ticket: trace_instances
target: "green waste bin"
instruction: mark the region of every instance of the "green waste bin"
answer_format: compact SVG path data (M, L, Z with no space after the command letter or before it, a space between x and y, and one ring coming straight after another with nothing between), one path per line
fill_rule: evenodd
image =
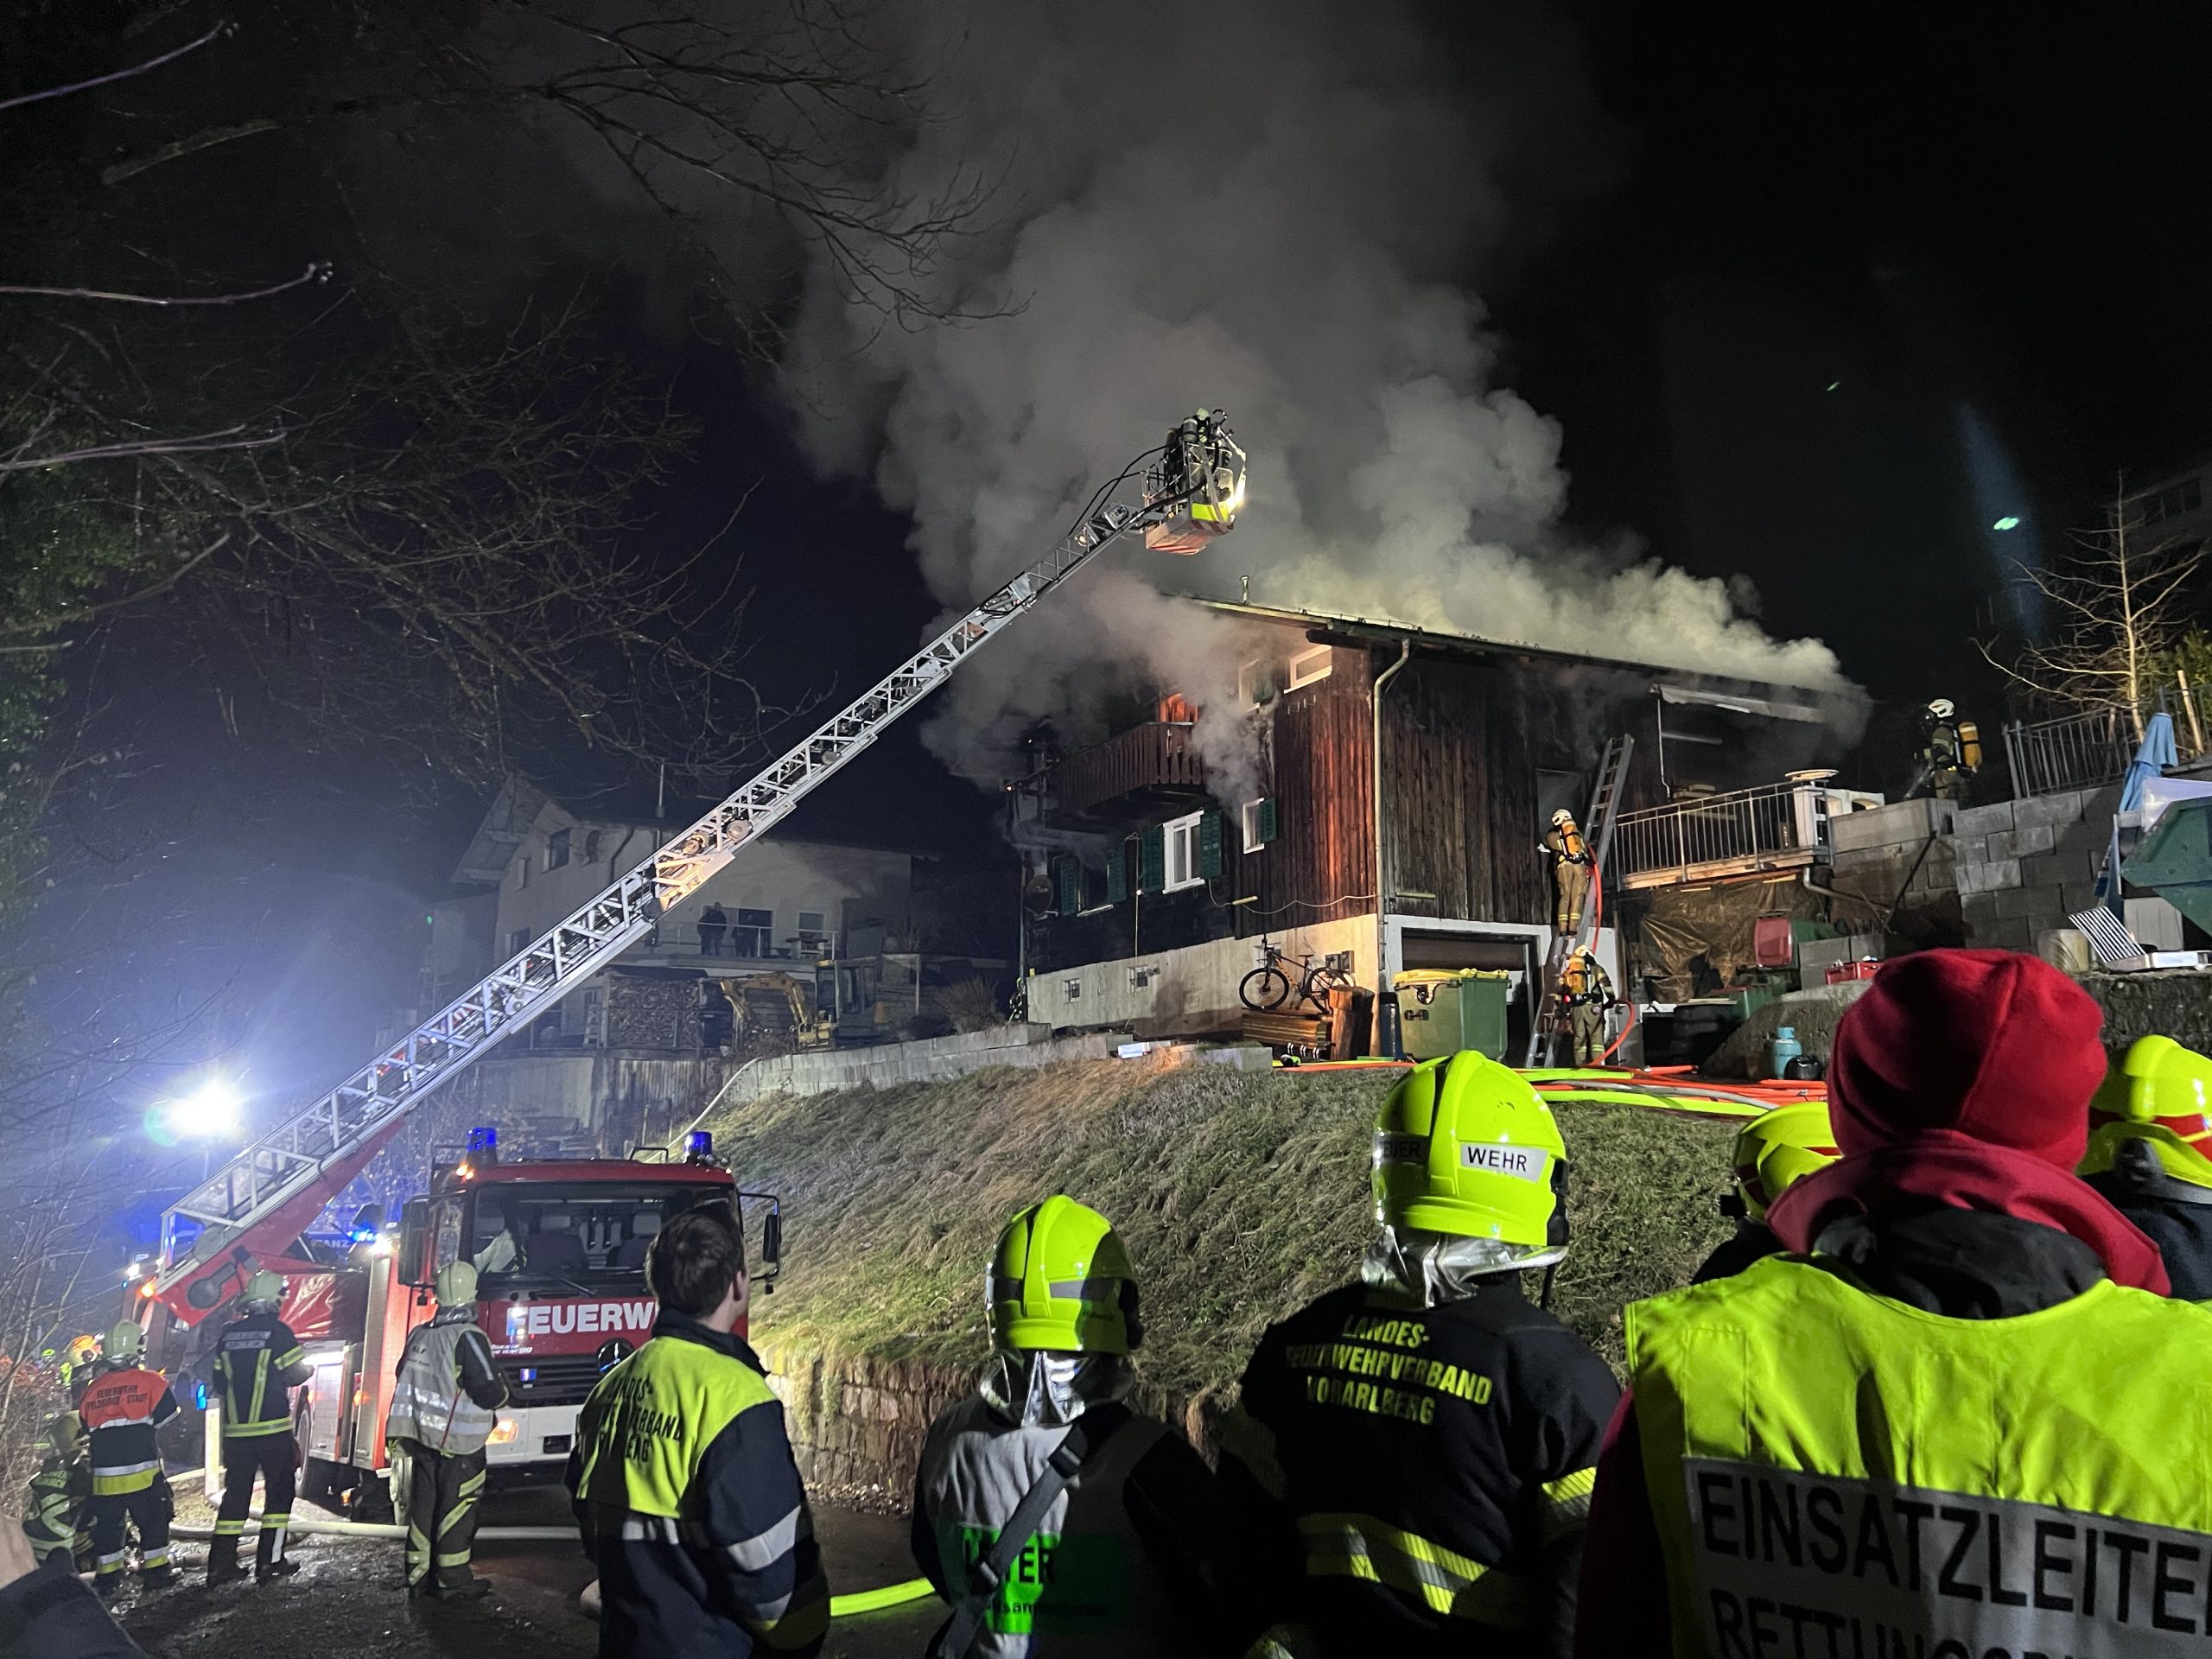
M1417 1060L1440 1058L1465 1049L1474 1049L1494 1059L1504 1059L1507 1048L1509 976L1502 970L1453 969L1408 969L1393 976L1392 985L1399 998L1402 1040L1408 1057Z

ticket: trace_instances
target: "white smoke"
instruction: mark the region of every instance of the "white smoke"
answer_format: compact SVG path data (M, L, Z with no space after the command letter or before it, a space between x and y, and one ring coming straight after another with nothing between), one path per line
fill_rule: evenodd
M873 472L886 499L914 516L913 545L935 593L962 607L1048 548L1094 486L1195 405L1225 408L1252 455L1249 506L1236 534L1192 561L1140 554L1122 569L1091 573L963 670L928 734L941 755L988 787L1006 772L1018 732L1043 715L1084 736L1106 690L1149 677L1197 702L1208 758L1243 753L1233 685L1240 645L1230 619L1162 600L1148 583L1234 596L1247 576L1254 602L1403 621L1575 652L1806 686L1843 687L1835 658L1818 641L1774 641L1745 614L1743 590L1638 558L1632 547L1580 546L1560 528L1568 495L1558 425L1495 383L1497 354L1479 302L1458 283L1494 252L1508 223L1507 183L1586 152L1586 97L1561 46L1510 5L1493 9L1516 37L1446 88L1431 69L1440 48L1387 0L1224 0L1200 10L1154 0L982 0L965 8L912 8L904 50L950 111L884 171L881 189L923 200L957 195L963 177L995 180L987 230L952 239L929 283L980 321L905 329L847 302L826 271L812 289L788 372L807 444L825 466Z

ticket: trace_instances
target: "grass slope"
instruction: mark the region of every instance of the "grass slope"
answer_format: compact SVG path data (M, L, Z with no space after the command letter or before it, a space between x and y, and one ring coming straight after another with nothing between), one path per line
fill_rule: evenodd
M749 1102L708 1125L744 1185L779 1192L785 1201L785 1275L755 1315L760 1333L782 1351L964 1365L986 1351L982 1284L989 1251L1004 1221L1024 1205L1060 1190L1104 1211L1125 1237L1142 1278L1147 1334L1140 1361L1150 1393L1191 1402L1233 1384L1261 1331L1309 1299L1352 1276L1372 1230L1368 1186L1370 1128L1387 1081L1344 1074L1241 1073L1209 1066L1161 1072L1121 1062L1083 1062L1034 1070L996 1069L947 1082ZM1618 1367L1624 1302L1678 1285L1728 1229L1713 1201L1726 1183L1731 1127L1631 1108L1578 1104L1560 1112L1571 1160L1573 1247L1558 1278L1553 1306Z

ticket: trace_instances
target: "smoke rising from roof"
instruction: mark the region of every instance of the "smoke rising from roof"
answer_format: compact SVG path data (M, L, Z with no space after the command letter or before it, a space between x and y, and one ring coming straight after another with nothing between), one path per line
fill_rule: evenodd
M1125 553L1118 568L1090 574L963 670L930 725L929 741L955 768L989 787L1008 771L1020 730L1048 716L1076 740L1096 735L1103 691L1148 680L1177 687L1207 710L1200 743L1235 747L1211 713L1234 720L1235 622L1160 597L1149 583L1234 596L1247 575L1255 602L1382 618L1580 652L1819 688L1845 686L1836 658L1818 641L1775 641L1752 620L1748 588L1664 567L1624 541L1599 549L1567 534L1560 427L1498 382L1498 352L1480 302L1461 283L1491 264L1522 202L1529 216L1591 183L1611 143L1577 74L1570 43L1512 5L1484 9L1495 40L1439 84L1437 45L1392 3L1227 0L1200 10L1147 0L1104 6L979 0L931 27L918 14L901 49L930 73L945 113L887 167L882 188L926 198L981 170L997 181L989 230L953 240L925 281L982 318L965 325L903 331L842 300L826 275L811 290L787 373L806 443L824 466L873 473L887 499L914 515L913 545L935 593L962 607L1048 547L1095 485L1196 404L1226 408L1251 457L1249 504L1236 533L1193 561Z

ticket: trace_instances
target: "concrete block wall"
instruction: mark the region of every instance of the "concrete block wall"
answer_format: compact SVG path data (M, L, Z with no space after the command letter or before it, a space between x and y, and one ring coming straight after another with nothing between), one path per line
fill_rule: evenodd
M2116 785L1969 807L1956 813L1952 837L1956 886L1969 945L2031 951L2041 931L2069 925L2068 918L2095 902L2095 878L2105 857L2119 792Z

